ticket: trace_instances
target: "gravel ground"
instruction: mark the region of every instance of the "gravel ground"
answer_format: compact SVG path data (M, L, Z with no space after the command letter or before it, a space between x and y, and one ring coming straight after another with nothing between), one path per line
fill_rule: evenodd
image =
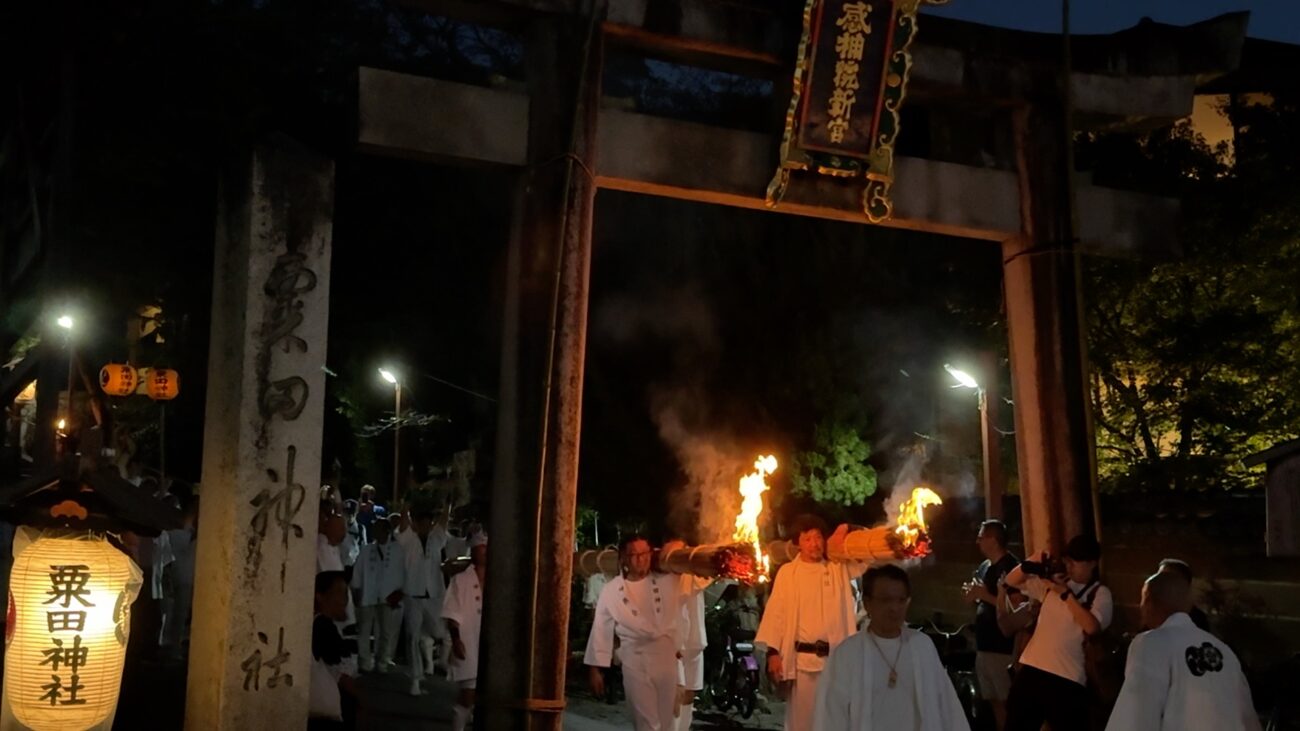
M632 727L630 712L625 701L609 704L595 698L586 692L570 689L564 724L565 731L610 731L628 729ZM776 730L781 728L785 705L779 701L765 701L760 698L760 706L750 719L743 719L737 714L724 714L707 707L707 703L697 703L692 730L709 731L727 729Z

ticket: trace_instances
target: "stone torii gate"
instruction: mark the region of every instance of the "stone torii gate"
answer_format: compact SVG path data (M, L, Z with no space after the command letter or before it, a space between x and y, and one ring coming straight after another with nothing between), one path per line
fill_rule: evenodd
M601 107L602 49L612 44L665 60L779 80L789 77L798 22L771 11L775 3L698 0L408 0L408 4L444 16L521 30L525 40L526 94L362 68L359 83L359 145L372 153L417 159L509 166L519 172L508 268L497 461L491 528L496 537L487 603L481 712L488 728L558 728L563 707L594 195L601 188L758 209L775 166L779 129L762 135ZM975 164L935 134L930 156L895 158L894 216L886 225L997 243L1003 252L1024 527L1029 551L1054 546L1093 527L1092 461L1076 275L1078 251L1124 255L1168 246L1177 202L1068 181L1070 121L1063 112L1059 37L1006 31L922 16L907 105L930 110L931 131L953 132L973 119L1012 141L991 164ZM1164 123L1190 115L1196 85L1237 66L1246 18L1235 14L1184 29L1149 24L1111 36L1077 39L1070 85L1076 130ZM856 193L826 180L795 179L778 212L865 223Z

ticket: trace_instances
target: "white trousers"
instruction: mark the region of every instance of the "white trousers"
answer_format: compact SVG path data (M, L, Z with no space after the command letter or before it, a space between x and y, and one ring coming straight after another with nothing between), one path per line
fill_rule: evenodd
M672 638L665 637L649 642L626 643L620 646L619 654L622 665L625 694L633 713L635 731L674 731L676 722L675 713L679 679L679 668L675 644Z
M173 581L172 586L173 596L169 597L170 602L164 605L161 634L161 646L174 649L179 652L182 643L187 634L186 630L191 615L193 591L193 583L184 583L177 581Z
M358 620L357 635L359 663L364 670L374 666L375 655L378 654L378 661L382 666L392 661L397 644L403 618L403 610L399 607L391 607L386 604L357 607ZM374 641L373 650L371 642L372 636Z
M679 692L684 699L690 697L695 693L703 689L704 670L703 649L686 649L680 661L681 667L681 674ZM693 720L694 702L679 706L676 722L676 731L689 731Z
M813 723L816 700L817 683L820 677L820 672L809 672L798 669L793 685L790 689L786 703L785 724L785 731L812 731Z
M452 727L453 731L464 731L468 728L473 716L473 708L459 705L459 697L457 703L453 704L453 712ZM466 680L458 681L456 686L460 689L467 689L472 690L476 689L476 678L472 678Z
M679 708L675 726L676 731L689 731L693 722L694 704L683 705Z
M407 635L408 659L411 665L411 677L417 679L423 676L426 670L424 654L422 650L421 642L425 637L444 638L447 632L441 617L440 599L407 597L404 601L404 629Z

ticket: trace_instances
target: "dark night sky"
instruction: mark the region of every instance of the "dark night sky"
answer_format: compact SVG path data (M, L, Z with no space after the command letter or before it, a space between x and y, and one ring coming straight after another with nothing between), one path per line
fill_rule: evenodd
M1251 12L1248 36L1300 44L1300 3L1295 0L1074 0L1071 4L1072 31L1076 33L1108 33L1133 26L1143 17L1170 24L1185 25L1229 12L1246 10ZM946 6L924 8L927 13L999 26L1044 32L1058 32L1061 27L1061 0L951 0Z

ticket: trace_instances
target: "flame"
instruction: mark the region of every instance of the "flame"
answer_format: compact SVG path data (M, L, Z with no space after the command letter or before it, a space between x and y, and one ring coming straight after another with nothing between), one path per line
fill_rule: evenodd
M759 456L754 463L755 471L742 477L739 484L739 490L743 498L741 509L735 521L734 541L751 545L757 558L758 581L765 581L770 567L769 557L763 552L759 539L758 518L763 509L762 493L770 489L765 478L776 470L778 465L776 458L772 455Z
M917 487L913 489L911 497L900 506L895 533L899 538L905 554L912 557L920 557L929 554L929 541L923 513L924 508L935 505L941 505L943 501L934 491L926 487Z

